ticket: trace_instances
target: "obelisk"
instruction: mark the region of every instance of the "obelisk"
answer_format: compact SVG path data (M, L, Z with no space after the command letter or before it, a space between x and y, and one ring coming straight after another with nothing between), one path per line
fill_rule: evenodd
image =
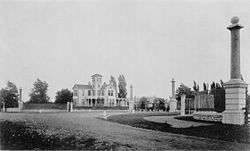
M20 88L19 91L19 95L18 106L20 112L23 108L22 94L22 88Z
M223 113L223 117L222 121L223 123L240 125L244 124L244 116L245 118L244 112L245 112L243 108L245 108L246 100L246 92L247 84L243 81L241 77L240 64L240 29L244 27L239 24L239 18L234 16L231 20L231 25L230 25L226 28L229 29L231 33L231 54L230 75L230 80L224 84L225 90L225 96L226 100L225 105L225 110Z
M169 112L175 112L177 108L177 101L175 97L175 84L176 80L175 82L174 77L171 81L172 85L172 97L171 95L169 106L170 104L170 108Z
M134 107L134 102L133 91L133 87L131 84L130 89L130 93L129 106L129 111L132 111L133 113Z

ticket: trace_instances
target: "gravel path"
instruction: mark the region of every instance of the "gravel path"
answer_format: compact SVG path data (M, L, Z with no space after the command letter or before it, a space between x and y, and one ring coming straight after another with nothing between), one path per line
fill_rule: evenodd
M173 118L177 116L150 116L148 117L144 117L144 119L150 121L160 123L167 123L171 125L172 127L179 128L186 128L191 127L204 126L211 125L213 124L204 123L189 121L180 120Z
M98 139L116 143L121 144L120 149L126 149L155 150L178 149L188 149L192 150L196 149L220 149L243 150L247 150L250 146L249 144L244 144L201 138L182 135L168 133L137 128L132 127L127 125L123 125L116 123L105 121L106 120L95 118L103 115L103 112L83 112L79 113L32 113L0 113L0 119L3 120L5 119L14 121L16 120L21 121L25 121L28 123L46 123L49 127L54 128L58 128L62 127L66 129L69 129L75 133L78 133L82 135L89 135L94 137ZM116 112L108 114L119 114L119 112Z

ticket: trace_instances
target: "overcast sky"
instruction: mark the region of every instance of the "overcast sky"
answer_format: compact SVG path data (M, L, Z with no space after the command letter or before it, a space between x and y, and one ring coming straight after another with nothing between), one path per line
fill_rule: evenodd
M62 2L49 0L45 2L29 1L1 1L0 2L0 87L5 87L8 80L23 88L25 100L29 99L28 95L36 78L47 81L49 85L49 95L54 101L55 92L63 88L71 88L76 83L87 84L92 74L98 73L104 76L103 80L107 82L112 74L117 78L119 74L124 74L129 88L130 83L134 86L134 95L139 96L150 96L167 97L171 95L171 78L175 78L178 86L181 82L191 87L195 79L201 86L203 82L219 81L221 79L225 82L229 80L230 64L230 33L226 28L230 23L231 16L240 16L240 22L244 27L241 31L241 71L246 82L250 83L250 1L214 1L203 2L196 0L181 1L167 0L100 0L66 1Z

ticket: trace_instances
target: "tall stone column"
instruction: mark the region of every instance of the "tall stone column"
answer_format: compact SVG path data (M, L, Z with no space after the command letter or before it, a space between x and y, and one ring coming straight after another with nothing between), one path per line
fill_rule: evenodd
M133 92L133 87L131 84L130 89L130 93L129 106L129 110L132 111L134 110L134 105Z
M231 33L231 55L230 76L230 80L224 84L225 90L225 96L226 100L225 105L225 110L223 113L223 117L222 121L223 123L240 125L244 124L244 116L245 118L244 112L245 112L243 108L245 108L246 100L246 92L247 84L241 79L240 62L240 29L244 27L239 24L239 18L234 16L231 20L231 25L230 25L226 28L229 29Z
M181 97L181 112L180 110L181 116L185 115L185 104L186 94L182 94Z
M22 96L22 88L20 88L19 91L19 96L18 105L19 111L23 109L23 105Z
M170 111L169 109L170 112L175 112L177 108L177 100L175 98L175 82L177 82L173 79L171 80L172 86L172 95L170 99L170 105L169 103L170 107Z

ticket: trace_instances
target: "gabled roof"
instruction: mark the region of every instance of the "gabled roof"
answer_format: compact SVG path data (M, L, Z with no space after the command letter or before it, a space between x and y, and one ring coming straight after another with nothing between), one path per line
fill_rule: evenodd
M101 77L103 76L99 74L95 74L90 77Z
M107 86L108 85L104 82L101 88L101 90L105 89Z
M73 90L74 88L83 89L91 89L93 87L90 85L86 85L80 84L76 84L73 86Z

